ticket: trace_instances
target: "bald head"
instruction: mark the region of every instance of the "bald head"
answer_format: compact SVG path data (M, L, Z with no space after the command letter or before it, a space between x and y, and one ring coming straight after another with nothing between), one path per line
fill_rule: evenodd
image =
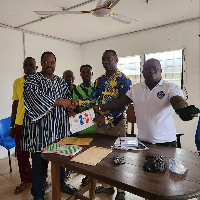
M154 58L150 58L152 59L149 59L144 63L143 68L147 65L149 64L152 65L154 63L156 63L156 65L160 66L161 69L161 66L160 61Z
M28 76L32 74L36 73L36 71L38 67L36 66L36 62L34 58L30 57L28 57L24 60L23 65L23 67L25 75Z
M74 73L70 70L66 70L65 72L64 70L63 77L64 81L65 80L68 85L69 86L73 85L75 78Z

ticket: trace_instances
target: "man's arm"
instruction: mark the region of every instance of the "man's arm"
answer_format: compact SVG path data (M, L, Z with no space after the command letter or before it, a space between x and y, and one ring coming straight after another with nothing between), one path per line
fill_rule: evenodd
M182 98L184 97L178 96L173 96L172 98L171 96L170 102L172 106L174 109L175 110L188 106L188 103Z
M17 112L18 104L19 101L18 100L14 100L12 106L11 120L10 127L9 136L12 138L16 137L15 136L15 131L14 126Z
M98 106L103 110L115 110L121 108L119 107L123 107L133 102L132 101L125 93L123 96L118 99L113 101L106 104L102 104Z
M72 104L71 100L65 99L57 99L53 105L54 106L63 106L65 108L69 108L73 109L72 105L71 102Z

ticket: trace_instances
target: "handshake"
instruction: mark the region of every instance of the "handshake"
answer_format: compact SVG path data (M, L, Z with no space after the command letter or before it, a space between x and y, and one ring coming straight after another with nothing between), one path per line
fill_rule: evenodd
M61 106L65 108L74 109L79 105L78 100L74 100L64 99L57 99L53 105L54 106Z

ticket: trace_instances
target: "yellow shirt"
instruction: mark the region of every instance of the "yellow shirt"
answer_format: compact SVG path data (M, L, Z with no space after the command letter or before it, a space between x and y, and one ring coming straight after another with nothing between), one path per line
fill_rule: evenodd
M12 99L15 100L19 101L18 104L16 117L15 122L15 124L20 125L22 125L25 111L24 100L23 95L23 91L25 79L26 78L23 77L19 78L14 81L13 88L13 95Z

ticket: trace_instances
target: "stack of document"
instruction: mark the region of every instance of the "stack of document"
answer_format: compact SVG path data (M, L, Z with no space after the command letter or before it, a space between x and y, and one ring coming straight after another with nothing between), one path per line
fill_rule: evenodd
M135 137L118 137L115 142L113 147L111 148L115 149L128 150L134 150L149 149Z

